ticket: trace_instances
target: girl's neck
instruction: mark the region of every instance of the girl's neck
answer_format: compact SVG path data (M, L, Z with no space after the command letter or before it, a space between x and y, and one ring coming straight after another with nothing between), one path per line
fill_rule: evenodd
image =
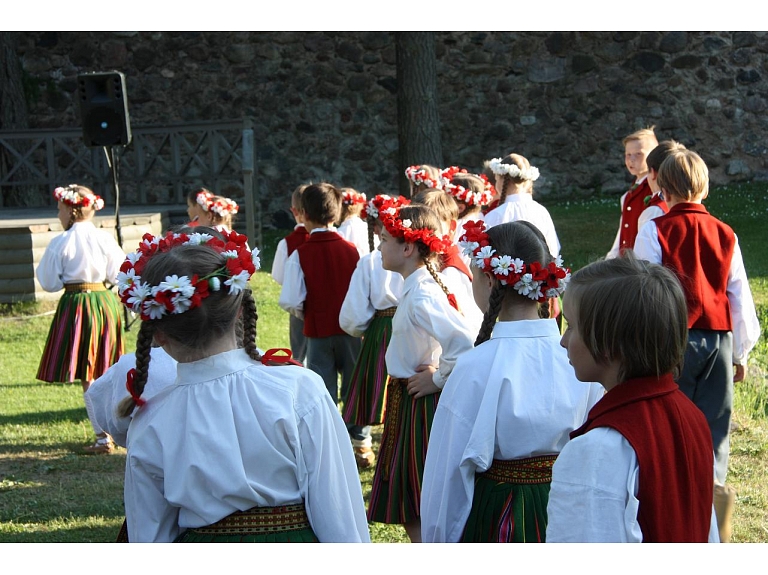
M166 339L162 347L171 357L179 363L189 363L239 348L234 332L230 332L212 340L210 344L202 349L190 349L169 338Z
M425 267L425 264L419 259L414 260L408 259L402 264L401 269L396 270L392 270L400 274L405 280L416 271L421 268Z
M540 319L538 312L538 304L532 300L529 302L523 301L512 304L508 298L502 303L502 307L498 317L498 321L511 321L534 320ZM519 300L520 296L514 294Z

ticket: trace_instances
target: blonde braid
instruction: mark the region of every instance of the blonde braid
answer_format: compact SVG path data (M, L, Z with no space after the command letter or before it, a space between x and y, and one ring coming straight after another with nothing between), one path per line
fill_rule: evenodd
M154 337L155 327L153 323L149 321L142 321L137 339L135 356L136 368L135 366L136 373L133 386L136 393L140 396L143 392L147 381L151 356L151 350ZM116 411L119 417L129 417L137 405L132 397L126 397L119 403Z
M426 268L434 280L440 287L447 297L451 298L450 297L452 294L439 277L434 262L426 257L422 258Z

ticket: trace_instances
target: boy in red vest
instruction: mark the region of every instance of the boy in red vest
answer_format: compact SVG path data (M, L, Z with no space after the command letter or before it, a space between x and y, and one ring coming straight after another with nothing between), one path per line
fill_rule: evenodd
M547 542L719 542L713 504L713 450L707 422L700 410L680 391L672 376L681 368L687 340L687 311L684 293L674 274L661 266L636 259L630 250L623 257L596 262L574 273L563 296L563 313L569 325L561 341L579 381L598 381L607 392L591 409L584 424L570 434L571 441L564 446L553 467L548 506Z
M620 225L612 247L606 256L607 259L618 257L627 249L633 248L639 228L638 221L645 207L644 199L653 193L647 180L648 168L646 161L648 155L658 144L653 125L652 127L637 131L625 137L622 142L625 148L625 165L628 171L635 177L635 181L630 190L623 194L620 201L621 211Z
M661 190L658 184L658 171L663 160L670 155L673 151L686 149L684 145L672 140L666 140L659 143L648 155L646 162L648 169L647 180L653 195L644 197L644 202L645 208L642 212L638 220L638 232L643 226L647 222L668 212L668 207L661 193Z
M683 371L678 381L680 388L705 414L711 431L717 465L717 479L719 484L725 484L728 459L730 425L734 383L745 379L748 355L759 337L760 329L737 238L730 227L709 214L701 202L707 197L709 184L707 166L695 152L688 150L676 150L663 161L658 171L658 182L669 209L668 213L651 221L641 229L635 247L636 255L651 262L660 263L674 271L683 286L687 302L689 335Z
M357 248L338 234L331 225L339 219L342 202L342 193L330 183L309 184L301 195L304 224L309 235L306 241L293 252L286 263L283 286L279 300L280 307L304 320L304 334L307 340L306 367L321 375L335 404L339 402L338 375L342 377L341 395L345 398L361 344L360 338L350 336L340 327L339 318L341 308L359 258ZM347 425L358 463L368 465L372 464L374 458L371 446L370 426Z
M308 184L304 184L297 187L292 193L290 210L296 223L294 230L278 243L274 257L271 275L279 285L283 286L285 264L291 255L307 238L309 234L306 229L303 222L303 211L301 207L301 195ZM293 314L289 314L289 340L293 358L303 363L306 356L306 339L303 334L304 323L302 319Z

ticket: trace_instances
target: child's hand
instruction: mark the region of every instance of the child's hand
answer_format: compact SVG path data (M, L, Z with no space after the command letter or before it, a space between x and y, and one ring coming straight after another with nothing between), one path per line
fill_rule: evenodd
M733 379L734 383L743 381L746 376L747 368L746 370L746 365L742 365L734 364L734 370Z
M421 364L416 369L417 373L408 379L407 389L408 393L416 399L441 391L442 390L433 383L432 375L436 370L435 366Z

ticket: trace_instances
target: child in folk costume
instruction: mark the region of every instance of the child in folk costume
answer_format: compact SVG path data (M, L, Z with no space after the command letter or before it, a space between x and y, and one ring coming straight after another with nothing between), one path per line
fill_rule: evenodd
M97 228L93 223L95 212L103 208L105 202L86 187L74 184L56 188L53 194L58 202L58 218L65 231L50 242L36 270L36 276L42 288L50 292L65 290L58 304L41 359L36 378L48 382L70 382L80 380L85 394L92 382L103 374L123 354L124 342L122 311L115 295L105 287L104 281L114 283L125 254L111 233ZM95 421L90 403L85 399L86 408L97 438L95 443L85 448L90 453L109 453L114 448L111 439Z
M620 203L621 213L620 224L613 245L605 257L609 259L617 257L622 254L624 250L633 248L639 229L639 219L646 206L644 198L654 195L648 180L648 173L647 156L658 144L653 125L652 127L639 130L625 137L622 142L625 149L625 165L630 174L636 178L630 189L621 196Z
M499 206L487 214L485 220L487 228L506 222L522 220L528 221L538 228L545 237L551 256L556 259L560 252L560 245L551 216L546 208L533 199L533 182L539 178L539 170L535 167L523 156L516 154L510 154L502 158L493 158L488 165L496 176L496 187L499 193Z
M129 372L127 386L132 396L120 404L120 416L129 416L138 405L129 429L125 482L125 506L129 539L133 542L236 542L369 541L360 484L344 424L319 375L298 366L273 366L290 360L270 349L262 358L256 347L256 307L247 281L258 267L258 250L249 251L246 237L235 232L222 232L223 240L208 234L167 234L163 239L146 235L136 253L130 255L123 266L119 283L122 302L143 317L136 350L136 369ZM146 401L143 396L150 361L149 348L155 340L178 362L175 384ZM243 317L242 340L237 337L236 322L239 315Z
M290 210L296 223L292 232L278 242L273 262L271 274L273 279L282 286L284 282L285 263L294 251L305 242L309 234L304 224L304 214L301 204L301 196L304 190L310 184L302 184L292 191ZM303 363L306 356L306 339L303 333L304 325L303 319L289 313L289 340L293 358Z
M382 266L381 251L374 249L360 259L352 276L339 316L339 324L349 335L364 338L354 369L344 404L342 415L347 424L364 426L384 423L384 408L388 377L385 360L385 355L392 331L392 320L402 292L403 279L400 274L386 270ZM377 195L365 206L363 214L371 230L370 237L380 235L381 223L377 217L382 206L392 210L408 203L404 197L392 198L387 195ZM374 464L375 458L369 437L363 444L353 446L359 468L367 468Z
M457 309L456 299L444 286L435 267L434 258L451 240L434 235L441 226L434 211L424 205L401 207L394 215L381 210L379 216L383 224L380 247L383 268L398 273L404 277L403 293L392 323L392 336L386 354L387 369L391 378L387 393L386 420L369 502L368 520L378 522L403 524L411 540L416 543L421 540L420 517L420 495L423 470L430 430L439 395L459 355L472 347L472 336L465 318Z
M484 174L477 175L468 173L467 170L452 166L442 171L443 190L453 197L457 204L459 212L454 238L454 243L458 244L465 231L463 227L465 223L471 221L476 222L484 219L482 208L492 203L495 190ZM470 258L464 254L465 263L470 264Z
M539 319L548 313L547 299L563 293L570 274L559 261L553 261L540 231L526 221L503 223L486 231L483 222L466 223L462 244L473 260L475 301L485 310L485 319L474 348L461 356L446 383L435 416L425 466L421 508L423 541L433 542L544 542L547 522L546 510L553 463L572 431L582 425L590 408L603 395L599 384L585 385L577 380L564 350L559 346L560 332L554 319Z
M197 188L189 193L187 197L187 212L189 219L188 226L207 225L209 218L209 213L210 205L214 198L214 194L205 188Z
M411 197L424 190L431 189L442 189L441 174L441 170L437 167L426 164L414 165L406 168L405 175L409 182L410 192Z
M233 219L239 210L238 204L234 200L218 195L214 195L209 205L207 221L201 222L219 231L232 231Z
M664 199L658 181L658 171L664 159L677 150L683 150L687 148L684 145L672 140L664 140L647 155L646 162L648 169L647 179L652 195L644 197L644 208L638 220L638 231L642 228L645 223L668 212L669 208Z
M599 381L607 392L589 412L586 423L571 434L571 441L563 448L554 465L548 507L547 542L718 542L717 524L713 508L713 446L704 414L680 391L672 376L681 368L686 345L687 319L685 295L673 273L662 266L637 260L629 249L622 257L592 263L574 274L563 297L565 317L569 327L561 339L579 381Z
M355 245L361 258L373 250L369 247L368 236L368 227L366 223L360 216L366 204L366 196L351 188L341 188L342 196L342 205L337 232L342 237Z
M703 160L693 151L683 149L672 152L659 166L658 182L669 209L668 213L645 224L636 238L635 251L637 256L672 270L683 286L688 309L688 340L683 368L677 382L681 389L704 413L710 428L717 466L717 482L725 485L728 464L730 427L733 398L733 383L742 381L746 374L748 355L760 336L760 328L737 237L730 227L711 215L702 204L709 194L708 170Z

